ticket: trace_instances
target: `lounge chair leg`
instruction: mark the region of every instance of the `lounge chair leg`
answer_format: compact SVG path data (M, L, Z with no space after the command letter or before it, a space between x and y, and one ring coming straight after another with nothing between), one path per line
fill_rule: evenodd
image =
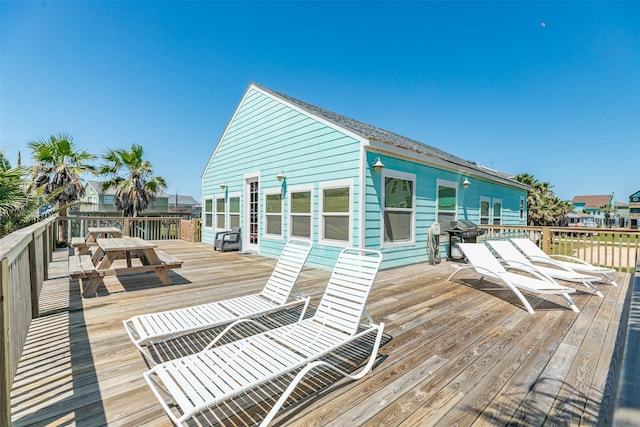
M313 362L307 365L300 371L289 385L285 391L271 409L267 416L260 425L262 427L267 427L275 417L279 410L306 374L316 367L323 366L330 368L340 374L353 380L360 379L370 371L374 363L380 346L385 324L381 322L378 326L378 330L369 360L366 366L357 374L349 374L326 362L320 361Z
M582 282L586 287L591 289L595 292L593 293L599 297L603 298L604 296L592 283L588 282L584 281L586 282Z
M570 307L572 311L577 312L575 313L580 313L580 311L570 297L566 294L561 294L564 299L566 300Z

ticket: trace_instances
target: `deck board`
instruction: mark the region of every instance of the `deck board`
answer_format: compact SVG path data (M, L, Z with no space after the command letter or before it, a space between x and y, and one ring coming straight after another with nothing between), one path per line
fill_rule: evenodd
M466 426L507 425L611 425L612 390L619 356L618 330L631 275L617 274L618 288L603 283L598 287L606 297L598 298L579 286L573 298L582 313L573 313L558 295L541 298L526 294L537 314L528 315L514 294L486 281L474 283L473 274L460 274L461 282L447 282L453 265L445 261L433 266L428 263L380 271L366 307L374 320L386 322L384 342L372 374L353 383L323 371L301 384L276 419L276 425L375 426L453 425ZM12 390L12 421L15 426L71 425L88 426L168 426L172 425L141 376L148 366L128 338L121 321L136 314L178 308L259 291L273 269L276 260L233 252L214 252L211 246L181 241L158 241L159 249L184 261L182 269L169 272L174 285L163 285L154 273L121 277L107 277L96 298L81 299L79 283L68 280L67 251L56 251L40 298L41 317L33 320ZM274 401L272 395L287 386L285 377L198 416L199 424L221 423L239 425L259 423ZM215 329L195 333L153 348L159 360L197 352L220 331ZM304 267L298 285L317 305L328 279L329 271ZM273 327L296 320L299 310L276 313L260 321Z

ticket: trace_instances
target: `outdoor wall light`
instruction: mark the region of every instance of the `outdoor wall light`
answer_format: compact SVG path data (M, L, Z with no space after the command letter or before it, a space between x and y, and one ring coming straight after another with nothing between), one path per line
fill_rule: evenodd
M382 162L378 156L372 165L371 165L374 170L379 173L380 173L385 166Z
M223 182L223 183L220 184L220 188L223 190L225 190L227 188L227 184Z
M471 184L469 180L465 177L462 182L462 186L465 188L468 188Z
M276 177L278 181L278 182L282 182L286 177L286 173L285 175L284 171L281 171Z

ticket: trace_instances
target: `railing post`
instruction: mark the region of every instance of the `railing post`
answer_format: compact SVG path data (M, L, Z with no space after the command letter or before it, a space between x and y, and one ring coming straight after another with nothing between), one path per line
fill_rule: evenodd
M542 229L542 248L544 252L548 254L550 253L551 243L551 230L549 226L543 226Z
M9 300L8 296L9 288L9 270L7 257L0 260L0 358L0 425L5 426L9 426L11 421L11 406L10 402L11 380L11 366L10 361L11 357L9 337L7 334L9 331Z
M192 218L191 237L191 241L194 242L201 242L201 232L200 225L201 227L201 222L199 218L194 218L193 220Z
M32 318L36 318L39 317L39 309L38 294L39 292L38 273L36 239L35 231L31 236L31 240L28 246L29 266L30 289Z
M125 217L123 223L123 235L126 236L131 237L130 230L129 218L127 217Z

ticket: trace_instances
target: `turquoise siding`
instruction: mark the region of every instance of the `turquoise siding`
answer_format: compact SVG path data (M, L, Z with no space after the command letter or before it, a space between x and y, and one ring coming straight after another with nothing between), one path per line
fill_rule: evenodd
M440 179L460 183L466 175L411 161L367 152L367 163L371 165L378 156L384 164L385 169L410 173L416 175L415 245L384 248L381 238L382 221L381 208L381 175L368 168L366 180L366 219L367 227L365 243L368 248L381 249L384 255L383 268L428 261L427 242L429 228L436 220L437 181ZM517 225L526 225L526 217L520 220L520 198L524 197L526 202L526 192L499 184L471 177L472 184L466 189L459 185L457 193L458 199L457 220L470 220L480 225L480 197L502 199L502 224ZM440 248L440 256L446 256L446 245L443 241ZM440 224L443 231L448 228L449 224Z
M466 175L472 181L468 189L458 185L458 220L469 220L480 224L480 197L502 200L502 225L526 225L526 218L520 219L520 198L526 199L526 191L500 183L463 174L403 158L365 151L367 142L296 110L277 98L250 87L236 110L202 176L203 207L207 198L214 198L227 194L240 195L240 223L243 227L243 239L247 239L244 227L246 203L244 197L245 175L259 175L259 197L261 210L259 214L259 251L261 255L278 258L289 234L289 188L303 186L312 188L312 231L313 249L308 261L309 265L331 269L342 247L319 245L321 184L333 181L348 181L352 189L352 213L351 246L383 250L383 268L428 261L427 242L429 227L436 221L437 183L438 179L460 183ZM415 175L415 242L404 246L384 246L381 238L382 222L381 203L382 197L381 176L391 170ZM275 238L264 236L264 194L275 192L281 192L283 198L282 237ZM215 230L203 227L202 242L213 243ZM372 170L370 166L378 156L386 167L382 174ZM283 170L287 178L281 184L275 177ZM440 246L440 257L446 256L446 244ZM364 181L364 197L361 197L360 181ZM227 184L227 190L221 190L220 183ZM446 230L450 224L441 224L442 230Z
M281 189L283 198L283 237L277 241L264 236L263 211L259 211L260 254L277 258L288 236L288 187L313 183L314 207L313 225L314 249L309 259L310 265L332 265L341 248L319 247L317 238L319 222L318 213L320 190L320 183L338 180L351 180L353 188L353 211L352 246L358 246L359 237L358 232L359 168L360 142L354 138L333 129L252 88L243 99L202 176L203 199L223 195L220 184L224 182L228 185L227 193L241 193L240 223L244 224L245 215L244 184L244 174L255 172L259 173L260 208L264 208L263 204L265 191ZM202 241L213 244L215 230L203 227ZM277 182L276 177L281 170L287 175L284 183Z

